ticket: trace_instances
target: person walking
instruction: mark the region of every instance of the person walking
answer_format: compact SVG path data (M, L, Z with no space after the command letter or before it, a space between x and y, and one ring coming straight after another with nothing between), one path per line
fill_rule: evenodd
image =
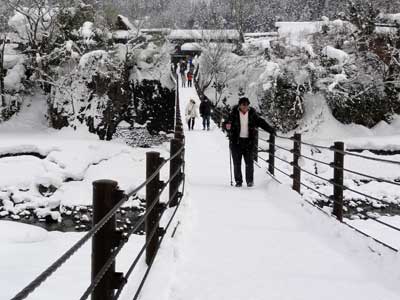
M234 168L234 176L236 183L235 187L241 187L243 182L241 168L242 156L244 159L246 168L245 176L248 188L254 186L254 169L253 152L256 141L258 127L260 127L271 134L276 135L276 130L263 119L258 114L254 108L250 107L250 100L246 97L241 97L239 100L238 105L234 106L225 124L225 128L228 132L231 152Z
M192 99L190 99L190 100L186 107L186 111L185 113L188 126L189 131L194 129L195 122L195 118L198 117L197 109L197 105L195 101Z
M186 87L186 73L185 73L187 68L187 64L185 60L182 60L179 65L179 71L181 76L182 86L182 87Z
M191 72L188 72L187 75L187 79L188 87L192 87L192 82L193 76Z
M200 112L200 116L202 117L203 121L203 130L204 130L207 128L208 131L210 128L210 123L211 111L211 107L209 99L206 96L202 101L199 108Z
M183 74L181 74L182 87L185 88L186 86L186 76L184 72Z

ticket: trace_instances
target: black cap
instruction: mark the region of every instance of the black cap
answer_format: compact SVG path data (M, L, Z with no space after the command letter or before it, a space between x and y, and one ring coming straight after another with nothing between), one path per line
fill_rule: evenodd
M249 99L246 97L241 97L239 100L238 104L241 105L241 104L245 104L249 105L250 103Z

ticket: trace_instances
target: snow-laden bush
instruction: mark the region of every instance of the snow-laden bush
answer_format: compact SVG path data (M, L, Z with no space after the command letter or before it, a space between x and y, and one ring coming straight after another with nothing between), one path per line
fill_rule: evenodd
M323 36L315 35L313 44L324 42L329 44L321 48L319 64L322 68L319 69L317 86L326 99L334 117L341 122L346 124L353 123L371 127L382 121L390 121L392 115L400 112L400 85L397 81L400 77L400 69L396 63L396 50L396 45L398 38L376 33L365 35L363 30L358 31L353 30L342 32L339 44L336 31L331 30ZM335 43L341 49L331 46Z
M132 97L130 84L128 78L128 70L125 69L123 63L114 57L109 52L102 50L96 50L83 55L80 60L78 68L70 74L59 79L53 89L50 101L50 118L54 127L59 128L66 126L71 126L75 127L82 123L88 126L89 131L97 133L101 139L111 139L117 125L122 120L126 118L131 118L132 110Z
M311 90L311 70L302 56L296 57L287 57L282 60L277 59L277 63L270 62L267 67L265 73L260 76L260 81L262 84L264 92L260 104L261 111L266 115L275 128L281 131L286 132L296 128L304 112L303 105L303 97L305 92Z
M85 54L81 57L77 68L59 79L53 87L50 102L50 118L53 127L58 128L66 126L76 127L82 124L86 125L90 131L98 134L101 139L111 139L119 123L123 120L132 125L136 122L147 125L149 132L154 133L160 131L168 132L173 126L173 116L175 94L169 72L169 60L168 49L164 46L160 47L152 43L144 43L142 39L137 39L138 44L115 45L110 51L96 50Z
M159 80L149 80L145 79L140 82L137 81L134 85L134 102L136 110L136 116L135 121L141 124L146 124L147 129L151 134L155 134L161 131L166 132L172 131L174 127L174 111L175 91L163 86Z

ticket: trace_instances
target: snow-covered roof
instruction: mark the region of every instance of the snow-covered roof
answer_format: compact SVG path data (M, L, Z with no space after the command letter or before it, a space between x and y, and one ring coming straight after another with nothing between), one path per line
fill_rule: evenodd
M120 128L129 128L131 127L131 123L130 125L127 121L124 120L122 121L118 124L119 129Z
M278 32L272 31L274 32L270 31L272 32L263 32L247 33L244 34L244 38L251 38L268 37L274 37L278 36Z
M240 40L240 33L236 30L172 30L168 37L169 40L204 40L202 39L211 40Z
M121 30L137 30L137 28L131 23L127 17L120 15L118 15L117 20L117 24L119 25Z
M283 37L292 36L305 36L313 34L322 31L322 26L329 26L330 29L342 30L344 29L348 30L353 31L355 30L355 26L349 22L338 19L334 20L330 20L326 18L321 21L296 22L276 22L275 25L279 34L279 36Z
M392 14L386 14L382 13L378 15L378 18L382 20L387 21L391 23L396 23L400 24L400 13Z
M145 29L144 29L139 30L143 33L152 34L156 33L163 34L170 34L171 30L172 29L166 28L147 28Z
M201 51L201 46L197 43L186 43L182 45L181 48L182 51Z
M117 30L112 33L112 38L115 40L126 40L137 37L138 36L138 32L137 31L127 30Z
M323 23L322 21L312 21L308 22L276 22L275 25L278 29L278 32L280 36L284 36L294 34L312 34L320 31Z
M375 34L376 33L387 35L396 34L398 30L396 27L390 26L376 26L374 30Z

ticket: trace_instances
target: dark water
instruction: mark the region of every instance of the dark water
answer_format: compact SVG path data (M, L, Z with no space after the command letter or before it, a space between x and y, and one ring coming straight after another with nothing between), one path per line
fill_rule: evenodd
M76 232L89 231L92 227L92 218L93 214L91 206L76 206L78 207L64 208L65 212L61 213L61 221L53 220L50 216L40 219L34 214L33 210L29 210L31 215L24 216L20 216L20 219L16 220L9 216L1 218L0 220L7 220L37 226L45 229L49 231ZM116 214L116 226L118 231L127 231L133 227L136 224L140 217L144 212L144 208L140 207L141 208L123 208L118 210ZM136 233L141 234L144 230L144 224Z

